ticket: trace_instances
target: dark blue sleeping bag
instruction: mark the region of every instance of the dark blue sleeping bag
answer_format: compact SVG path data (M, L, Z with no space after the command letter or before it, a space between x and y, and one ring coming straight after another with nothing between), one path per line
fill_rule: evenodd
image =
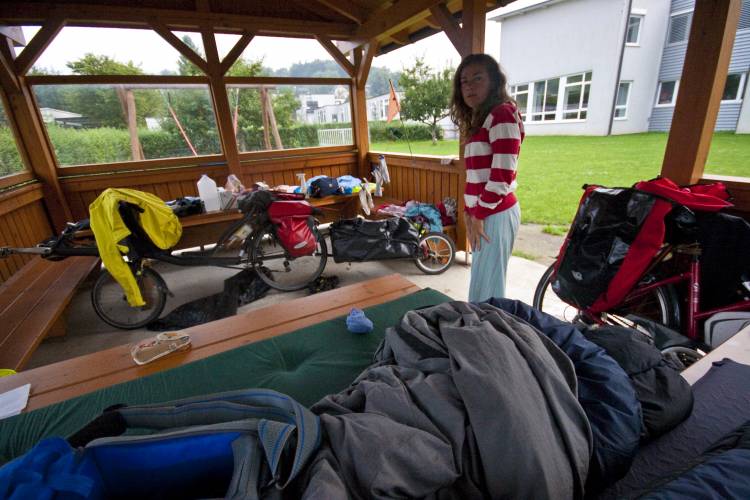
M542 332L567 354L574 364L578 383L578 399L590 422L594 441L594 449L586 485L587 494L595 493L623 476L627 471L638 448L642 429L641 407L634 388L628 375L603 349L587 339L569 323L565 323L522 302L514 300L493 298L488 303L520 318Z

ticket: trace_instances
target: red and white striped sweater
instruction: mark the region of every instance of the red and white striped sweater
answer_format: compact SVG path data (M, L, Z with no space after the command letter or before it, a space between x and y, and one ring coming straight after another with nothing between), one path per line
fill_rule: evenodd
M517 202L514 192L516 188L516 172L521 143L525 136L523 123L516 107L512 102L496 105L488 115L481 128L471 136L465 146L466 181L464 195L466 212L471 216L482 219L510 208Z

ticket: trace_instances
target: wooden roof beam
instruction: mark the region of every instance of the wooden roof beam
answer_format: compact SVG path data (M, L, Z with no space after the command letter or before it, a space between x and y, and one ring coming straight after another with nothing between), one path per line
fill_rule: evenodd
M392 40L396 43L400 45L407 45L411 43L411 41L409 37L410 33L408 28L403 30L389 35Z
M319 34L335 39L351 39L357 28L355 24L300 20L218 13L168 9L65 3L64 8L65 19L72 25L98 24L104 23L110 26L150 28L149 19L156 19L171 30L182 31L199 31L205 25L224 33L249 31L258 35L281 36L291 35L308 37ZM44 2L0 2L0 23L13 24L37 24L50 18L60 7L60 3Z
M401 0L383 11L371 14L369 17L355 33L355 38L368 40L404 30L418 17L426 17L430 8L442 2L439 0Z
M453 16L445 4L439 4L430 8L431 15L438 23L462 58L469 54L469 47L468 38L456 19Z
M367 12L363 9L354 4L348 0L314 0L315 3L321 4L327 7L341 15L361 25L367 17Z
M317 34L316 38L319 42L350 77L355 77L356 70L354 66L336 46L332 41Z
M18 56L15 61L16 72L20 75L25 75L63 27L65 23L63 19L56 15L46 20L40 29L29 43Z
M246 32L224 58L221 62L221 71L222 75L225 75L247 47L254 37L254 35Z
M373 39L366 45L360 48L355 51L356 83L357 88L364 89L369 73L373 59L378 49L378 42Z
M185 57L202 71L207 74L208 72L208 66L205 60L199 56L196 52L176 36L168 27L161 23L155 20L150 23L153 30L157 33L167 42L176 49L179 53Z
M461 30L465 33L467 49L467 54L480 53L484 53L486 17L486 11L485 0L463 0L462 21L463 29Z

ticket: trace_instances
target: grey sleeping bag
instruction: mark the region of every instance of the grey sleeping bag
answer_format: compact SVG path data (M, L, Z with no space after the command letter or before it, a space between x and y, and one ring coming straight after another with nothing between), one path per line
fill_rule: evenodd
M363 372L348 389L319 401L311 410L320 416L324 438L321 448L298 485L300 496L308 498L538 498L581 498L592 448L589 423L576 398L576 379L571 361L555 344L528 324L490 305L453 302L407 313L396 327L388 329L374 365Z

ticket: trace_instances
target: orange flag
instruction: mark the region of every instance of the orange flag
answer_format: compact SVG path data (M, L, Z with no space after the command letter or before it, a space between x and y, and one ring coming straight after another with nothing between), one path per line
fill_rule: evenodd
M400 107L395 90L393 84L391 80L389 80L390 88L390 93L388 107L387 120L389 124L400 111Z

